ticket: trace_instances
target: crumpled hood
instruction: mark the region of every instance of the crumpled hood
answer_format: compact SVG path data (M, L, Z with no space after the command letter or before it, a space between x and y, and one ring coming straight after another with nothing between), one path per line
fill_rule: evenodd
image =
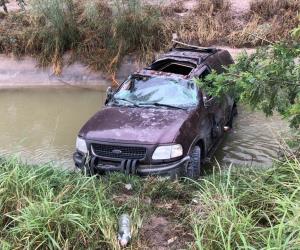
M177 109L153 108L143 108L121 107L106 107L97 113L84 125L79 134L81 136L88 140L105 141L110 141L136 143L154 144L163 143L168 143L173 142L180 128L189 115L189 111Z

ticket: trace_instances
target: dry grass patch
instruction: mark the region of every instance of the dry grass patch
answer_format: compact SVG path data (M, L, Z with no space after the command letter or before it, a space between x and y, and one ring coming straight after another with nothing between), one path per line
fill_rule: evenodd
M20 56L25 53L26 47L25 41L27 36L30 32L31 21L29 17L23 13L16 13L12 14L4 14L0 19L0 53L6 53L4 54L13 53L17 56Z
M236 46L255 46L264 45L278 41L286 40L290 40L290 30L295 28L299 23L300 0L255 0L251 2L250 11L246 18L247 22L244 28L240 30L235 31L229 35L229 43Z
M284 12L289 11L295 12L299 12L300 5L300 1L298 0L252 0L250 4L250 11L255 13L267 20L274 17L276 15L280 15Z
M38 60L41 66L53 65L55 73L59 74L63 66L63 56L67 51L71 54L73 60L80 60L95 70L101 70L112 73L115 71L125 55L133 53L142 61L152 60L155 52L164 49L166 45L171 39L171 32L167 32L159 10L157 6L149 5L145 5L139 0L135 0L123 1L119 0L112 3L102 0L77 1L73 0L31 0L31 8L24 13L14 13L4 16L0 21L0 30L3 31L0 35L0 53L12 53L22 55L29 54L35 56Z
M232 14L231 9L230 1L226 0L217 0L211 1L209 0L199 1L199 2L195 10L188 16L179 24L178 34L180 39L186 42L190 42L197 43L204 46L213 44L217 42L221 43L225 41L227 36L230 32L234 26Z

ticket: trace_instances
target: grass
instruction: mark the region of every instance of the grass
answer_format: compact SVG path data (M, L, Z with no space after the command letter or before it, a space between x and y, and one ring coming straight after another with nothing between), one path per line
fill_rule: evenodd
M297 0L252 0L250 4L250 12L245 15L246 24L242 28L235 30L230 34L228 39L230 44L237 46L257 46L269 44L278 41L290 41L290 31L298 25L299 25L299 18L300 2Z
M192 42L203 46L207 46L216 43L224 43L226 39L224 39L233 27L234 25L231 10L231 5L229 0L216 0L212 1L208 0L201 1L199 0L195 9L182 21L178 25L178 30L177 32L180 39L186 42Z
M24 249L41 248L43 249L48 247L53 249L64 248L82 248L86 247L93 248L99 247L104 248L114 248L116 245L116 238L114 238L116 217L117 212L112 205L110 200L105 196L104 187L94 178L86 178L73 173L69 173L47 166L27 166L16 160L11 160L1 164L0 177L0 188L1 192L0 205L1 244L11 246L8 248L20 248Z
M236 169L230 168L228 171L213 175L198 185L199 191L196 195L200 201L200 211L195 209L192 218L197 247L200 249L299 249L300 245L299 207L300 193L300 164L298 160L294 158L283 162L275 163L273 167L269 169ZM200 213L200 216L194 216Z
M113 2L104 0L89 0L85 1L77 0L32 0L26 12L0 13L0 53L12 53L18 56L31 55L38 59L40 66L52 65L55 73L60 74L64 64L79 60L94 70L101 70L110 74L115 81L114 75L125 56L131 55L144 64L152 60L156 54L170 47L172 34L176 33L180 40L205 46L215 45L252 46L264 45L280 40L290 40L290 30L298 25L299 0L269 0L265 1L257 0L252 1L250 11L238 17L233 14L232 7L229 0L199 0L195 8L190 11L184 11L184 1L179 1L173 6L146 4L140 0L118 0ZM66 60L65 54L69 55Z
M5 15L0 22L0 30L8 30L8 33L1 33L0 38L0 53L8 53L13 52L19 55L29 54L35 56L38 60L41 66L53 65L55 74L60 74L64 63L66 63L63 57L65 53L71 54L71 60L80 60L95 70L102 70L113 74L120 63L125 56L131 53L135 53L139 58L145 61L153 59L153 53L162 49L170 39L171 34L166 34L158 7L142 4L140 0L134 0L126 1L120 0L114 1L113 5L106 1L98 0L79 1L71 0L33 0L30 4L30 8L26 12L14 13ZM14 23L11 18L19 17ZM24 23L27 19L27 22L24 30ZM22 46L15 46L19 42Z
M124 212L129 213L133 220L133 237L131 245L132 249L163 246L170 247L179 246L183 248L214 249L299 249L300 245L299 207L300 197L300 164L297 158L290 157L281 162L274 163L273 167L266 169L232 167L225 169L216 168L213 173L196 182L190 180L174 181L151 177L146 179L118 174L102 177L86 177L78 173L66 171L50 166L29 166L15 159L2 160L0 171L0 249L6 249L58 249L85 248L118 249L117 234L117 217ZM129 182L132 186L132 191L125 188Z
M75 17L76 13L75 4L72 0L34 0L30 3L32 8L31 13L33 20L33 27L34 29L31 34L27 43L27 49L35 54L42 66L46 66L53 63L55 73L60 74L62 69L62 59L63 55L66 51L74 49L79 40L79 34Z

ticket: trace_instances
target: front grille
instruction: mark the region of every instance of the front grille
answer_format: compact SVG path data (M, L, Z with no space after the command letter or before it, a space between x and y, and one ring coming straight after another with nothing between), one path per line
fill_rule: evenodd
M92 144L93 151L96 155L96 156L109 158L120 159L144 159L146 155L146 148L141 147L127 146L110 145L102 144Z

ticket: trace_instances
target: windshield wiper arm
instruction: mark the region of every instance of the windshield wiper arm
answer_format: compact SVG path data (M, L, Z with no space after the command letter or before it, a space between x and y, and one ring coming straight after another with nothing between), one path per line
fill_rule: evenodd
M152 102L154 103L139 103L139 105L147 105L151 106L166 107L179 109L186 110L188 109L186 108L173 105L165 104L157 102Z
M114 97L113 102L118 101L116 102L120 101L124 101L129 103L136 107L138 107L140 106L135 103L131 101L124 98L115 98Z

